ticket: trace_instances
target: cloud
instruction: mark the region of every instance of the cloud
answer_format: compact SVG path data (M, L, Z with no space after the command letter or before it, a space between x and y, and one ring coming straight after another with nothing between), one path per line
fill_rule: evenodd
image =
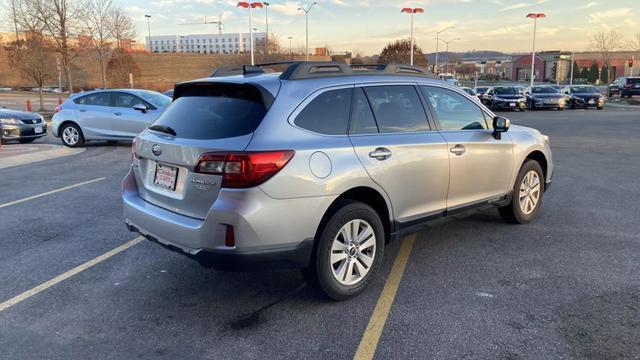
M526 3L523 2L507 6L499 10L500 11L507 11L531 7L538 5L540 5L549 1L550 0L537 0L537 1Z
M590 2L581 7L580 9L588 9L597 5L597 2L593 1L591 2Z
M628 17L632 15L632 8L615 8L609 10L596 12L589 15L589 22L594 23L598 23L608 19L617 18Z

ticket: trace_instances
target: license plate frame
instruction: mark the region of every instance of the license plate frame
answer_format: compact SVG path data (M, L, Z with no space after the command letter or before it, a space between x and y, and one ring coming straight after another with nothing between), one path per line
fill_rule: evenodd
M589 104L595 104L595 99L590 99L589 102Z
M38 126L34 127L34 132L35 134L39 134L43 133L43 128L41 126Z
M157 162L154 174L153 185L161 189L169 191L175 191L176 188L179 169L173 166Z

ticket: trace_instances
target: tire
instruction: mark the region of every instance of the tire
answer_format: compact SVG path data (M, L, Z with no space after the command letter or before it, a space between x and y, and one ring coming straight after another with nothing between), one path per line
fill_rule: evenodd
M63 126L60 130L60 135L63 145L73 148L76 147L80 147L84 145L85 140L81 130L76 124L72 123L68 123Z
M557 110L559 111L563 111L564 109L564 107L558 107Z
M603 107L597 107L597 110L603 110Z
M310 266L302 270L303 278L312 285L316 285L330 298L337 301L346 300L362 292L374 276L380 266L384 254L385 234L382 222L375 210L364 203L352 201L344 201L339 204L338 210L334 212L318 233L316 248L312 257ZM368 234L367 238L362 239L358 247L351 245L347 248L344 243L349 240L345 236L345 229L354 229L353 226L358 226L358 231L360 236ZM356 274L360 268L366 271L363 276ZM371 262L369 267L365 267L367 262ZM331 263L333 257L335 262ZM346 275L350 274L350 278Z
M570 108L571 110L575 110L576 108L576 106L575 101L571 101Z
M26 139L18 139L19 143L24 144L31 143L35 141L37 139L35 138L30 138Z
M527 160L520 169L513 188L512 199L510 203L498 209L500 214L506 222L517 224L525 224L530 222L537 216L543 200L545 181L544 174L540 165L536 160ZM523 206L521 206L521 191L526 191L525 176L533 176L533 172L537 177L537 190L528 193L532 196L528 198L533 201L537 197L535 203L526 202L526 194ZM533 188L536 188L535 181ZM527 179L536 179L530 177Z

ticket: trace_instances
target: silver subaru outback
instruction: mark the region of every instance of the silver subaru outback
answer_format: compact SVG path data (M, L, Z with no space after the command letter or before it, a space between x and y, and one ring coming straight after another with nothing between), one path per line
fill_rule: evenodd
M165 247L199 261L203 266L227 269L286 266L301 268L306 280L319 286L331 299L342 300L361 293L379 268L387 241L415 231L432 219L491 204L511 223L528 223L539 213L544 193L552 180L553 164L548 138L535 129L510 125L509 120L495 115L463 91L437 79L418 68L399 65L350 66L337 63L292 63L281 73L269 73L260 67L244 67L243 75L190 81L176 85L173 102L164 113L135 139L132 149L132 166L123 183L124 217L128 228Z

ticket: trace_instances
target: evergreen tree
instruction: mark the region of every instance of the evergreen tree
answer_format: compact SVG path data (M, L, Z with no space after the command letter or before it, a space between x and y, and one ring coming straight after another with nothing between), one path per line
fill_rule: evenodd
M602 84L608 84L609 82L608 67L605 65L604 64L601 70L600 79Z
M588 79L588 76L589 72L588 68L582 68L580 71L580 76L578 76L582 79Z
M590 83L595 84L599 77L599 69L597 63L593 62L590 68L589 69L587 78Z

